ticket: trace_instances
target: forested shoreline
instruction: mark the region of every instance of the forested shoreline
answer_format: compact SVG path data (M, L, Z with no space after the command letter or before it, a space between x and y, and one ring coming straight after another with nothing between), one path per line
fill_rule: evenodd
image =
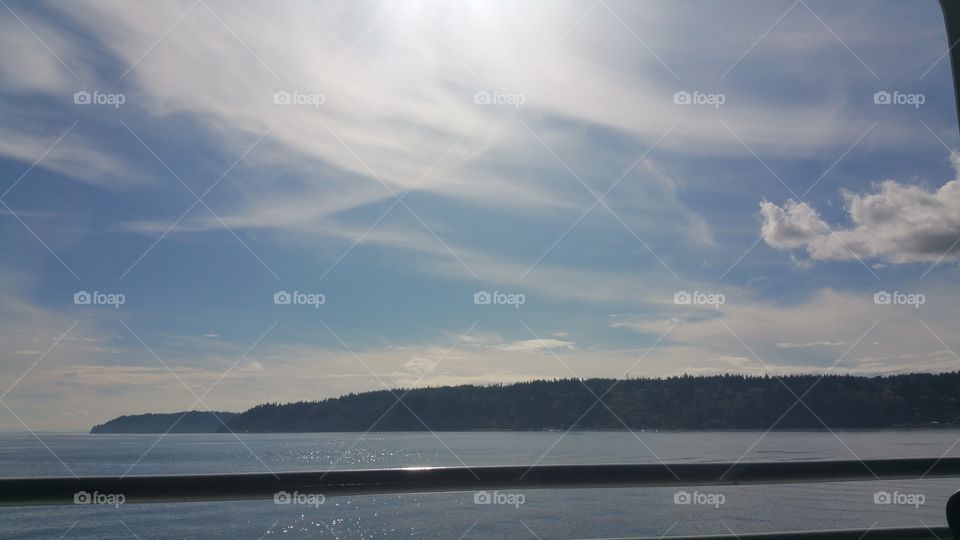
M225 420L230 430L238 432L310 432L510 430L620 429L700 430L749 429L868 429L960 426L960 372L933 374L910 374L870 377L839 375L744 376L740 375L684 376L659 379L573 379L541 380L501 385L472 385L371 391L315 401L261 404L237 415L227 413ZM213 417L203 424L212 431L228 430ZM124 425L129 433L138 416L127 416ZM108 423L93 429L101 433L115 432Z

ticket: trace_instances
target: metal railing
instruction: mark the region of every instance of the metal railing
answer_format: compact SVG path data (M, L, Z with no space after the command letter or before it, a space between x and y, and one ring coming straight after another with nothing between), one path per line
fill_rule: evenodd
M59 505L75 504L79 492L123 494L124 504L139 503L222 501L271 499L279 492L320 494L324 497L510 489L523 490L543 489L708 486L815 483L888 480L914 480L936 478L960 477L960 458L746 463L562 465L470 467L430 467L302 472L140 476L38 477L0 479L0 506ZM847 538L954 538L948 527L864 529L710 536L696 537L720 539ZM948 505L955 516L960 511L960 502L954 496ZM960 521L948 515L948 522L955 527Z

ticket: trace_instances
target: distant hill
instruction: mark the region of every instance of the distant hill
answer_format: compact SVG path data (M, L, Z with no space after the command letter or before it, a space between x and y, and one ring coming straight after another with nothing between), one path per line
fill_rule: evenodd
M874 429L912 427L960 427L960 372L936 374L909 374L877 377L801 375L781 377L727 375L657 379L573 379L543 380L503 385L442 387L372 391L307 402L261 404L242 413L217 413L235 432L320 432L405 431L434 431L487 430L644 429L689 430L720 429L768 430L809 429ZM92 433L164 433L182 413L123 416L93 428ZM226 432L226 428L209 412L191 411L171 432ZM403 397L403 404L397 403L393 393Z
M374 391L311 402L257 405L228 422L230 430L242 432L422 431L428 428L436 431L471 430L620 429L739 429L765 430L776 424L775 429L878 428L960 426L960 372L937 374L912 374L876 377L801 375L780 378L731 375L698 377L686 376L663 379L635 379L543 380L505 385L440 387L409 390L399 405L390 391ZM394 391L398 396L405 395L403 388ZM596 404L597 396L604 396L602 404ZM803 396L803 403L797 403L797 396Z
M228 422L236 417L239 413L227 412L189 411L169 414L157 413L134 415L125 415L95 426L89 432L93 434L124 434L147 433L176 433L209 433L216 432L224 426L214 415L218 415L224 422Z

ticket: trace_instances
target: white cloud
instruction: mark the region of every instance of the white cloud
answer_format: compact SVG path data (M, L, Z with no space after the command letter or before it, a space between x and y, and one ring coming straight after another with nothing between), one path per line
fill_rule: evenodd
M761 231L763 237L767 244L777 248L793 249L804 246L821 236L829 233L830 228L819 216L816 211L804 202L797 202L790 200L782 208L772 203L765 201L761 202L760 206L764 221Z
M236 186L243 199L217 212L233 227L309 227L340 212L391 197L373 177L377 176L397 192L411 186L477 204L522 207L527 214L580 205L582 193L560 190L551 175L528 175L518 183L517 171L529 170L532 152L544 153L538 142L518 121L516 111L474 105L472 95L479 89L501 89L525 94L525 121L547 142L573 134L578 143L560 154L567 162L595 160L603 145L582 145L582 126L602 126L631 140L637 156L676 120L680 121L659 147L689 154L741 154L744 148L713 116L695 108L671 106L678 82L653 54L635 54L635 32L653 38L660 57L692 74L737 57L750 44L737 37L711 36L716 46L689 55L689 40L679 38L702 22L667 2L636 7L621 4L613 14L602 3L567 33L585 9L581 2L560 2L546 13L535 7L496 2L470 7L436 4L355 3L348 8L303 2L266 6L205 2L192 6L190 2L152 3L144 6L102 1L79 1L54 6L102 44L122 71L132 67L125 79L138 106L159 119L181 114L194 120L233 156L273 124L269 140L244 160L277 166L296 162L316 171L318 162L330 167L329 174L313 174L294 194ZM814 102L794 99L764 100L752 95L730 102L728 124L753 149L821 155L825 147L850 144L869 123L830 98ZM667 216L698 242L708 245L713 241L705 222L667 193L651 199L643 197L659 226ZM824 47L841 47L816 20L807 15L801 40L810 46L783 75L818 78L797 67L805 60L819 64ZM327 100L318 108L276 106L271 97L278 89L322 93ZM775 39L753 54L774 56L797 52L796 46ZM849 38L865 48L877 35L851 30ZM743 13L742 24L766 24L763 14ZM183 229L221 227L217 222L183 223ZM849 17L838 16L832 24L859 29ZM307 21L336 21L318 33ZM781 144L784 124L791 126L791 144ZM548 154L549 164L567 176ZM279 180L261 177L256 180L269 184ZM889 133L903 132L891 122ZM243 181L235 172L231 184Z
M894 180L883 181L874 193L861 194L844 192L845 204L852 226L848 228L834 228L827 224L812 207L803 202L788 201L782 208L765 200L760 205L763 218L762 235L767 244L778 249L804 248L812 260L830 260L879 259L892 263L930 262L946 258L956 258L960 251L960 179L954 178L935 190L928 190L919 186L903 184ZM960 160L955 154L951 159L960 176Z
M575 343L570 341L566 341L554 339L532 339L528 340L522 340L500 346L500 349L505 351L524 352L544 352L553 349L560 349L575 350Z
M92 184L101 185L113 185L143 181L145 177L125 161L89 142L81 133L82 128L76 127L67 134L71 122L56 122L59 132L42 134L29 133L22 127L13 128L13 119L27 121L23 116L7 110L4 106L0 111L6 116L9 111L11 123L0 127L0 156L13 159L45 169Z
M703 318L696 314L679 316L673 320L666 319L663 313L618 316L608 319L608 326L633 331L655 338L673 327L661 341L661 347L649 353L635 371L639 373L726 372L765 373L820 372L836 363L837 373L870 374L957 370L957 362L936 336L944 340L951 349L957 346L951 328L960 323L955 307L960 300L956 283L929 279L924 281L922 291L929 300L920 310L907 306L875 305L872 291L854 292L823 289L802 302L785 304L746 296L729 301L712 317ZM733 362L732 358L747 358L747 362Z
M404 367L409 370L420 373L425 373L435 368L436 362L419 356L415 356L404 364Z
M71 53L77 50L75 44L70 43L55 30L41 20L32 16L25 10L19 9L18 13L19 21L8 9L0 13L0 49L3 53L0 57L0 89L11 92L24 93L40 92L49 93L61 93L65 100L74 91L77 81L57 58L62 59L76 73L77 65L75 55ZM48 51L46 47L50 47L53 52Z
M355 349L363 363L342 348L317 345L262 342L247 361L224 373L250 344L191 336L146 336L147 342L165 344L155 352L198 394L221 380L204 400L215 410L241 410L261 402L309 400L383 388L500 383L539 378L649 376L722 373L781 374L822 371L839 359L837 373L870 374L915 371L946 371L956 369L956 358L919 322L919 316L954 349L960 347L950 330L960 323L957 318L957 285L932 280L925 292L931 300L919 312L912 307L876 306L870 293L850 293L825 290L802 303L786 306L736 295L718 312L712 309L710 318L697 313L666 321L656 315L626 314L600 318L610 326L638 334L624 333L624 337L641 336L633 348L610 350L559 339L508 340L494 334L449 335L436 342ZM67 339L39 364L8 401L34 429L83 429L121 413L185 410L195 400L170 372L135 342L115 344L121 353L109 360L91 350L105 338L94 339L78 329L76 339ZM32 351L45 348L56 335L45 335L35 342L30 334L17 341L5 340L11 351L25 350L23 341L30 341ZM16 378L33 360L27 356L4 367L6 378ZM564 362L530 362L531 354L543 355L562 350ZM59 410L90 410L90 418L60 419ZM645 350L659 334L676 325L652 351ZM16 429L15 420L0 416L0 426ZM191 346L198 341L218 348L212 351ZM42 398L47 401L45 406L26 405ZM876 321L877 325L866 335L862 334Z
M818 347L836 347L846 345L846 342L816 341L812 342L802 343L782 342L776 343L776 347L784 349Z

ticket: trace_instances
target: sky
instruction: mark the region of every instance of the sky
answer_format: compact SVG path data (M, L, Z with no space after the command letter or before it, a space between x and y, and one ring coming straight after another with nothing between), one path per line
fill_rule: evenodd
M231 2L199 0L130 3L80 0L67 3L4 0L0 15L0 407L0 430L81 431L120 414L209 409L239 411L266 401L311 400L382 388L498 383L556 377L656 377L682 374L893 373L959 369L960 168L957 121L942 17L937 2L691 1L453 2Z

